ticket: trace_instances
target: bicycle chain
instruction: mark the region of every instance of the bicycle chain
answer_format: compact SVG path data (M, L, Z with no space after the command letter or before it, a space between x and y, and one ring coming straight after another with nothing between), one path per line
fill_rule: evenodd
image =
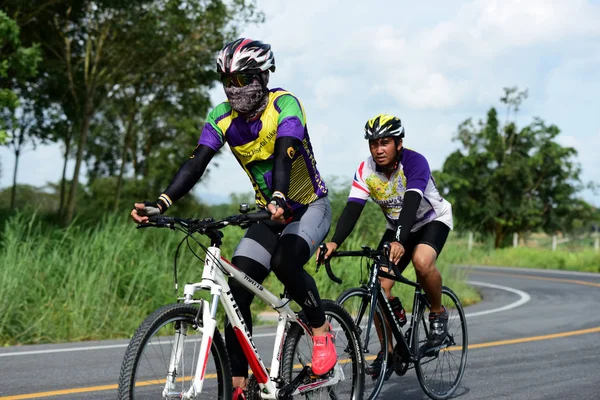
M261 400L260 390L261 392L261 390L257 381L254 375L250 375L250 376L247 381L246 390L246 399L249 400Z
M407 371L409 366L409 362L403 360L403 358L400 352L400 348L398 344L394 348L393 357L393 361L394 369L395 373L399 376L403 376Z

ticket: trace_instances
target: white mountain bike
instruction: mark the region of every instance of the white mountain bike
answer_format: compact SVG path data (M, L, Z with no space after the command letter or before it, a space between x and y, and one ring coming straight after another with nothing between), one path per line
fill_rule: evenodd
M353 320L345 310L333 301L322 300L323 308L334 332L338 361L333 369L325 376L313 376L311 369L312 342L311 331L302 312L297 315L290 307L286 292L278 298L221 256L222 228L232 224L244 228L255 222L270 218L265 210L249 213L247 205L240 205L240 213L217 221L212 219L194 220L159 216L151 217L149 223L137 227L166 227L184 232L186 236L182 242L191 238L203 248L206 254L201 282L185 285L183 296L178 298L176 303L161 307L148 316L137 329L125 353L120 373L118 399L211 399L230 400L232 396L231 372L226 347L217 326L217 310L220 302L247 357L252 374L248 382L248 399L291 399L295 398L360 400L363 396L364 374L364 360L359 338ZM226 277L240 283L279 314L270 369L261 360L258 350L233 298ZM193 234L207 235L212 244L207 248L194 239ZM200 291L208 300L197 297Z

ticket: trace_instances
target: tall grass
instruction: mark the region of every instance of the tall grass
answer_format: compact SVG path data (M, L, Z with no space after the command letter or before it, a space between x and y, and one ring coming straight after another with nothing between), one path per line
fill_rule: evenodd
M600 272L600 252L596 252L591 245L581 246L560 247L555 252L548 247L523 247L494 249L488 244L479 244L474 246L470 253L467 249L467 242L452 232L443 253L442 258L449 263L461 264L520 267L531 268L553 269L575 271Z
M96 226L87 228L75 226L63 230L49 229L37 222L34 216L19 215L9 219L2 228L0 254L0 310L0 344L8 344L124 337L131 334L140 321L152 310L164 303L174 301L172 270L169 264L178 238L165 232L136 232L135 225L114 217L99 221ZM184 254L182 277L189 273L194 263Z
M59 229L35 215L25 213L7 218L0 227L0 345L7 345L128 337L151 311L164 304L174 302L177 298L173 284L173 258L176 247L185 235L165 229L136 230L135 225L129 221L115 216L107 217L92 224L76 224L66 229ZM600 271L600 256L592 250L572 252L522 248L494 250L486 246L476 246L471 253L466 251L466 242L452 233L437 264L442 274L444 284L452 288L466 305L479 301L479 293L466 284L463 270L450 267L456 263L519 266L595 271ZM367 279L366 261L358 258L333 259L334 272L344 280L342 286L330 281L324 270L316 274L314 258L304 267L314 276L322 298L335 298L346 288L357 286ZM377 246L381 232L371 218L362 217L342 249L359 249L361 245ZM180 293L185 283L199 280L201 263L184 245L179 257L178 268ZM230 258L243 233L238 227L225 228L222 251L225 257ZM411 287L398 284L392 289L410 311L413 292ZM277 295L284 289L272 274L265 283L266 287ZM256 300L252 306L254 316L265 307ZM403 276L415 280L413 266L409 266ZM199 254L199 247L194 244L192 248Z
M74 225L63 230L45 223L34 214L21 214L8 218L0 227L0 289L0 344L5 345L103 339L128 337L148 314L159 306L176 301L173 283L173 255L184 234L164 229L151 229L137 230L134 224L116 216L107 217L91 225ZM323 270L316 274L314 258L306 265L306 270L313 274L323 298L336 298L344 289L358 285L362 277L366 278L366 269L359 259L334 261L334 270L344 281L343 286L331 282ZM201 264L183 244L178 263L180 291L185 283L199 280ZM457 291L465 303L476 301L478 295L462 282L462 276L445 264L439 264L445 283ZM238 227L226 228L222 252L229 259L243 232ZM358 226L343 248L356 249L363 244L375 246L378 238L370 239L364 235L366 230ZM408 307L412 301L412 290L398 286L394 289ZM277 294L284 289L272 273L265 283L267 288ZM256 300L252 306L254 316L265 306ZM411 266L404 275L414 278ZM199 246L193 245L199 255Z

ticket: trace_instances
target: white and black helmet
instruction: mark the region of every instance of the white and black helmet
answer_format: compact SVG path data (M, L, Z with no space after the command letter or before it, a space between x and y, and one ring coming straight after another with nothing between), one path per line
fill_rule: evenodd
M256 73L268 71L275 72L275 59L270 45L257 40L245 38L240 38L225 45L219 53L217 57L217 72L221 74L252 73Z
M365 126L365 133L364 137L368 140L377 139L385 137L392 137L402 139L405 135L405 131L400 119L394 116L386 114L380 114L375 117L368 120Z

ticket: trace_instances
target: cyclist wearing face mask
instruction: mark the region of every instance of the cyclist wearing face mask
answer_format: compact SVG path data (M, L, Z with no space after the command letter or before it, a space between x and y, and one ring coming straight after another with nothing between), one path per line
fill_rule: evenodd
M131 215L136 222L143 222L148 218L140 215L140 209L160 214L190 190L201 177L214 155L226 142L253 185L257 205L272 212L271 220L251 225L235 250L232 260L236 267L261 284L272 269L294 300L303 308L313 332L313 347L312 370L317 375L325 374L336 364L336 352L314 280L303 268L329 230L332 216L325 183L318 172L307 128L305 112L299 100L289 92L279 88L268 89L269 74L275 71L275 61L270 45L256 40L241 38L227 44L217 55L217 67L227 100L214 108L208 115L197 146L190 159L184 163L165 191L156 202L136 203ZM248 362L230 324L226 324L225 335L233 376L234 400L245 399L243 390L248 374ZM250 306L253 296L235 281L230 281L231 292L250 331L253 327Z
M442 198L436 186L427 161L424 156L417 152L403 147L404 127L399 118L385 114L381 114L367 121L364 138L368 140L371 156L360 164L355 174L347 204L338 221L332 241L327 243L326 259L339 247L352 231L369 197L379 205L387 221L387 228L380 241L379 248L386 242L390 243L390 261L397 265L401 273L412 260L418 281L423 288L431 304L429 317L431 333L429 346L439 346L446 337L448 315L441 303L442 279L435 263L453 226L452 212L450 203ZM378 375L382 367L383 354L381 352L367 371L373 375ZM388 279L380 278L383 289L393 305L391 290L395 281ZM385 367L387 378L391 372L391 364ZM393 352L391 340L388 352Z

